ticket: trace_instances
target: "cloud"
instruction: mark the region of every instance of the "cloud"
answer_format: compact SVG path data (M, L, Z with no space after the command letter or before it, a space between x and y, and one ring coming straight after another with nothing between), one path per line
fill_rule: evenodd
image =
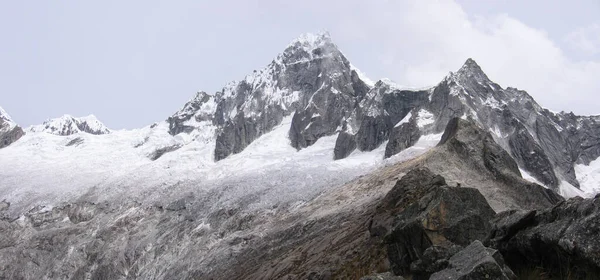
M371 34L369 39L380 47L377 52L384 55L374 56L385 74L400 83L420 87L437 83L450 71L457 70L467 58L471 57L477 61L490 78L505 87L511 86L528 91L542 106L557 111L563 110L583 114L600 114L600 109L594 104L600 91L600 62L591 60L587 61L575 61L569 58L559 46L551 40L545 31L531 27L508 14L500 14L484 17L468 15L460 5L453 1L434 1L398 2L397 1L379 2L364 10L364 17L373 21L362 25L358 34ZM594 32L593 28L587 28L576 38L584 38L590 42ZM586 44L587 49L593 49L594 43Z
M600 53L600 24L593 24L586 27L579 28L568 34L565 39L570 46L576 50L592 55Z

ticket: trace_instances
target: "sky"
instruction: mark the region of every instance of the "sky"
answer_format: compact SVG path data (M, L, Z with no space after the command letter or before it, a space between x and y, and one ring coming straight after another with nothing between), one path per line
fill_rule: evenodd
M254 70L265 66L295 38L306 32L329 31L333 40L352 63L373 80L388 78L400 84L414 87L433 86L451 71L457 71L468 57L475 59L492 80L504 87L511 86L528 91L543 107L585 115L600 113L600 1L505 0L371 1L340 0L324 1L150 1L14 1L0 0L0 105L23 127L41 123L47 119L69 114L76 116L94 115L112 129L139 128L165 119L180 108L199 91L216 92L229 81L242 79Z

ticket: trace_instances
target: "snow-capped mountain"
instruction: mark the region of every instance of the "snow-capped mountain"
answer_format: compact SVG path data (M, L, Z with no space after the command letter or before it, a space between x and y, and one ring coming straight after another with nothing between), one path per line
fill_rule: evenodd
M293 41L263 69L255 71L242 80L228 83L222 90L215 93L198 92L193 98L164 122L157 123L130 135L146 134L139 139L131 139L136 153L153 161L179 150L199 149L203 152L194 156L207 165L241 152L258 138L280 126L285 118L290 118L287 138L281 140L297 150L309 147L325 136L337 138L330 157L337 160L347 157L355 151L367 152L380 148L385 151L384 156L389 157L417 143L420 138L432 139L441 133L450 119L457 117L473 120L494 135L496 141L515 158L524 174L548 187L571 194L594 193L599 188L586 183L582 187L577 177L586 177L585 182L595 182L586 174L577 174L576 170L590 170L586 167L600 156L599 117L576 116L572 114L551 112L541 107L526 92L513 88L503 88L490 80L474 60L468 59L458 71L447 76L436 86L422 89L404 88L387 79L372 82L353 66L332 41L328 33L302 35ZM84 133L96 135L112 132L93 116L78 118L66 115L29 128L30 133L47 133L63 136ZM206 150L212 150L210 159L207 155Z
M29 128L29 131L34 132L44 132L61 136L66 136L82 132L96 135L107 134L112 131L108 128L93 115L77 118L66 114L61 117L47 120L42 124L33 126Z
M18 140L23 134L23 130L14 122L10 116L4 109L0 107L0 148L3 148Z
M492 212L513 209L540 209L562 200L554 191L567 196L592 196L600 191L600 117L551 112L539 106L527 92L493 83L474 60L468 59L458 71L449 73L438 85L421 89L404 88L385 78L373 83L351 64L326 33L303 35L289 44L270 64L238 81L231 82L216 93L199 92L179 110L164 120L140 129L111 131L93 116L78 118L66 115L29 128L25 133L0 108L0 211L0 230L9 233L0 235L0 262L9 264L0 269L0 278L17 279L75 278L112 279L212 279L302 277L313 274L294 271L296 262L304 269L315 269L327 276L328 270L353 268L355 260L364 261L356 248L367 249L373 215L379 200L412 168L427 167L447 179L425 178L437 187L463 184L479 190ZM320 258L331 250L344 251L343 257ZM325 236L323 243L310 243Z
M215 160L221 160L234 153L239 153L253 141L279 124L285 116L294 114L290 136L293 147L300 149L312 145L319 137L333 135L340 126L343 118L365 94L370 89L346 58L332 41L328 33L315 34L305 34L295 40L266 67L251 74L241 81L229 83L220 91L212 95L200 93L181 110L168 119L172 136L184 132L190 133L197 127L216 130L216 144L214 154Z

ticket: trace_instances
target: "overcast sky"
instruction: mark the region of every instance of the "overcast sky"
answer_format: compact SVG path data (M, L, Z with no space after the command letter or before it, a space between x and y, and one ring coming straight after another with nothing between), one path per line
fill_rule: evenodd
M68 114L79 116L94 114L109 127L115 129L141 127L166 118L181 107L199 90L214 92L231 80L239 80L254 70L264 67L293 39L306 32L329 31L334 41L351 62L374 80L385 77L404 85L418 87L437 84L449 71L456 71L469 56L475 59L491 79L504 87L511 86L526 90L543 106L556 111L572 111L579 114L600 114L600 0L564 1L535 0L461 1L231 1L120 1L0 1L0 105L22 126L42 123L45 119Z

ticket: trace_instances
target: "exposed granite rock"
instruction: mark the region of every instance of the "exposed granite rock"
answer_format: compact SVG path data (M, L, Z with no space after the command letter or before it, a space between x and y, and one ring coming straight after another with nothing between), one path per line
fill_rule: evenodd
M0 106L0 149L8 146L14 142L20 139L24 134L22 128L18 126L4 110Z
M518 279L509 267L505 265L504 260L498 251L493 249L484 247L480 240L475 240L468 246L454 255L449 259L448 268L433 274L429 279L434 280L443 280L454 279L469 280L488 279L503 280Z
M412 146L420 139L421 133L418 127L414 121L409 121L411 122L404 123L397 127L393 128L386 146L385 153L385 158L390 157Z
M515 132L509 138L509 146L516 161L517 161L537 179L541 182L549 186L556 188L558 187L558 180L554 172L553 167L546 154L543 149L539 146L523 125L519 123L515 123Z
M155 151L148 155L148 158L154 161L158 159L167 153L172 152L181 148L181 145L170 145L172 146L168 146L156 149Z
M449 248L455 245L465 246L474 240L481 240L485 238L491 228L489 221L495 213L478 190L470 188L459 188L446 186L444 179L424 168L418 168L412 170L402 177L382 201L369 227L372 236L380 236L385 234L388 255L392 271L397 275L415 274L419 277L425 277L433 271L426 269L432 266L435 260L426 260L423 266L423 257L427 249L433 246L438 246ZM432 267L444 268L442 264ZM415 271L411 270L411 264Z
M21 138L24 134L24 133L21 127L17 126L5 132L0 132L0 148L3 148L8 146ZM0 120L0 128L2 125L2 120Z
M356 148L356 142L354 137L355 136L343 131L341 132L340 132L336 140L336 142L334 150L334 158L335 160L344 158L351 154Z
M490 244L499 250L504 256L510 266L516 271L520 271L538 267L542 267L548 276L563 279L586 279L595 278L600 272L600 244L598 232L600 232L600 196L592 199L573 198L556 205L543 211L533 212L513 212L501 213L493 222L495 227L490 236Z
M390 128L392 125L387 117L381 116L374 117L366 116L362 121L359 130L356 135L357 147L362 151L370 151L376 148L388 139Z

